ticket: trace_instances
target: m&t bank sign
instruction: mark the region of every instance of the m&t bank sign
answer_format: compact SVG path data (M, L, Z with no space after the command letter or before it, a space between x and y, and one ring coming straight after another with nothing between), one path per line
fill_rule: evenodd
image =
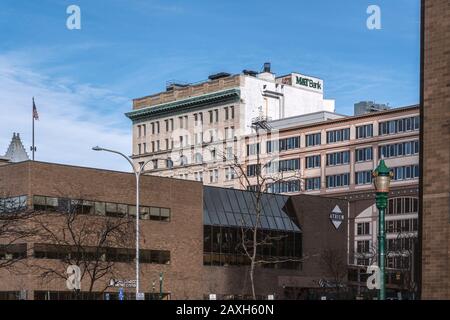
M322 80L298 74L294 74L296 75L293 75L293 81L292 81L294 85L308 88L318 92L323 92L323 82Z

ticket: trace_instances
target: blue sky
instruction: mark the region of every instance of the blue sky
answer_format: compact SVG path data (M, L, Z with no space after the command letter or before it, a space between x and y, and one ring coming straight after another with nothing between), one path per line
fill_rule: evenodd
M260 70L263 63L270 60L274 72L281 74L296 71L325 79L325 98L336 99L336 112L352 114L354 101L371 100L397 106L413 104L419 102L419 61L420 9L419 0L285 1L224 1L78 0L63 1L59 0L2 0L0 6L0 154L5 152L13 132L20 132L28 148L30 143L30 112L31 96L35 95L40 117L37 127L37 160L128 170L127 164L113 156L94 154L89 150L91 145L100 144L131 153L131 123L122 114L131 108L131 99L163 90L168 79L190 82L206 79L209 74L221 71L237 73L244 69ZM367 7L373 3L381 8L382 30L370 30L366 29ZM67 30L66 25L66 8L73 3L81 8L81 30Z

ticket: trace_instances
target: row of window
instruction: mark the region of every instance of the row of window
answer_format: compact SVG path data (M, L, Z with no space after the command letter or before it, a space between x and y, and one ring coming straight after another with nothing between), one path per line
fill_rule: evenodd
M27 207L27 196L15 196L17 197L0 198L0 213L11 213L21 211L26 209Z
M274 173L292 171L299 170L300 166L300 159L287 159L289 160L272 161L267 164L266 168L266 172L269 173Z
M392 168L393 175L393 179L394 181L398 181L414 179L419 178L419 166L417 165L408 165L410 166L406 166L396 167Z
M418 204L419 206L418 198L410 197L397 197L399 198L395 198L389 199L387 209L387 214L390 215L397 215L414 213L418 213Z
M299 192L300 190L300 181L298 180L292 180L288 181L278 181L274 183L268 183L267 186L267 192L272 193L286 193Z
M327 143L332 143L345 141L350 140L350 128L343 128L345 129L341 129L329 131L326 132L327 136Z
M350 182L350 175L349 173L345 173L343 174L331 175L326 177L326 187L329 188L336 188L341 187L348 186Z
M350 160L350 151L340 151L342 152L337 152L328 154L326 155L327 159L327 163L326 161L327 166L334 166L346 164L349 164Z
M209 118L209 123L219 123L219 109L208 110ZM234 119L235 115L234 106L224 107L224 120ZM185 116L179 116L179 129L188 129L189 116ZM160 134L160 121L150 122L151 130L151 134ZM165 124L165 131L170 132L174 130L174 118L164 120ZM137 126L138 133L138 137L145 137L147 133L147 124L142 124ZM193 115L195 125L199 125L203 124L203 112L195 113Z
M80 214L98 215L114 217L136 216L136 206L132 205L107 202L102 202L74 199L59 198L42 196L33 196L33 206L35 210L68 212ZM171 216L171 212L169 208L165 208L144 206L140 206L140 218L145 220L170 221Z
M384 223L386 223L386 229L387 233L392 233L413 232L418 231L418 219L414 218L415 219L404 219L388 220ZM364 222L362 223L357 223L357 235L371 235L370 228L370 222Z
M366 138L373 137L373 124L369 124L367 125L357 126L356 129L356 138L358 139L362 139Z
M245 255L242 245L243 241L254 238L251 230L244 232L244 237L240 228L232 227L204 226L204 265L244 265L249 264L249 259ZM302 244L301 233L297 232L281 231L270 231L261 229L257 234L257 241L261 244L265 239L266 245L258 245L256 254L260 260L270 261L274 262L284 260L295 259L300 260L302 256ZM299 264L287 264L281 263L272 263L281 268L290 268L297 269ZM252 246L247 249L252 251Z
M379 152L380 156L382 156L386 158L389 158L401 156L414 155L419 153L419 141L417 140L415 141L411 141L380 146L379 147Z
M387 220L386 223L386 231L389 233L413 232L418 231L418 219L401 219L397 220Z
M420 119L419 115L414 117L411 117L393 120L388 121L379 123L379 135L387 135L406 132L411 131L415 131L420 129Z
M134 261L136 257L136 253L134 249L116 248L106 248L90 247L86 246L81 249L76 246L47 244L34 244L33 257L39 259L50 259L65 260L69 259L73 260L96 261L121 262L127 263ZM139 252L139 257L140 263L169 264L170 262L170 251L141 249Z

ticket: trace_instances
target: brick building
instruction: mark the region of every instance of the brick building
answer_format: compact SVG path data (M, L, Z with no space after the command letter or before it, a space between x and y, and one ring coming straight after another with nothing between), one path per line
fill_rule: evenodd
M224 299L249 297L250 289L248 274L248 262L242 259L242 254L228 246L246 223L252 223L254 217L249 191L207 187L198 182L150 176L144 176L141 181L141 236L140 240L141 260L141 287L147 298L153 297L153 287L159 292L159 274L163 273L163 297L173 299L202 299L213 293ZM273 293L279 299L314 297L326 290L324 283L333 282L330 273L321 262L324 249L334 250L345 262L348 243L347 223L347 200L304 196L267 195L262 224L262 231L280 233L287 238L265 253L271 257L281 255L293 260L256 269L256 291L261 298ZM81 222L94 227L101 221L136 217L134 174L38 162L26 161L0 167L0 213L4 219L12 212L29 209L40 212L43 220L42 228L62 228L55 238L64 231L65 216L70 212L68 208L75 208ZM0 265L9 259L18 258L19 263L13 265L16 271L25 271L25 275L12 272L10 268L0 267L0 294L1 298L56 299L69 299L72 294L66 287L65 278L55 278L48 281L42 281L42 268L51 268L63 274L68 266L61 263L69 255L76 256L71 240L63 244L33 233L9 246L5 244L8 239L1 235ZM134 276L134 247L132 242L124 247L107 246L101 261L114 261L114 274L106 274L95 283L91 294L87 294L88 278L83 278L81 294L84 298L104 298L103 291L112 279L132 280ZM343 214L340 226L336 228L330 219L330 214L337 206ZM118 287L107 287L110 298L117 298ZM93 246L86 246L82 252L93 258ZM126 288L125 293L132 297L135 288ZM122 242L127 243L125 234Z
M423 147L422 158L423 167L422 192L422 299L450 299L450 173L450 49L450 2L446 0L422 0L422 7L422 113L423 123L422 134Z

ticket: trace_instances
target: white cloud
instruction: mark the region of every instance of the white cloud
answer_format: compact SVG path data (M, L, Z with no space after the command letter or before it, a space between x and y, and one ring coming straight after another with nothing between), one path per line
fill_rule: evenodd
M127 154L131 154L131 125L129 121L123 114L129 107L131 103L130 99L118 95L108 89L94 86L89 84L77 83L67 78L56 78L40 72L22 55L14 56L6 54L0 56L0 155L5 154L13 132L20 132L22 140L28 152L31 144L31 123L32 99L34 95L39 115L39 121L35 121L35 132L37 151L35 160L128 171L130 170L129 164L123 159L115 155L91 151L91 146L98 145L121 151Z

